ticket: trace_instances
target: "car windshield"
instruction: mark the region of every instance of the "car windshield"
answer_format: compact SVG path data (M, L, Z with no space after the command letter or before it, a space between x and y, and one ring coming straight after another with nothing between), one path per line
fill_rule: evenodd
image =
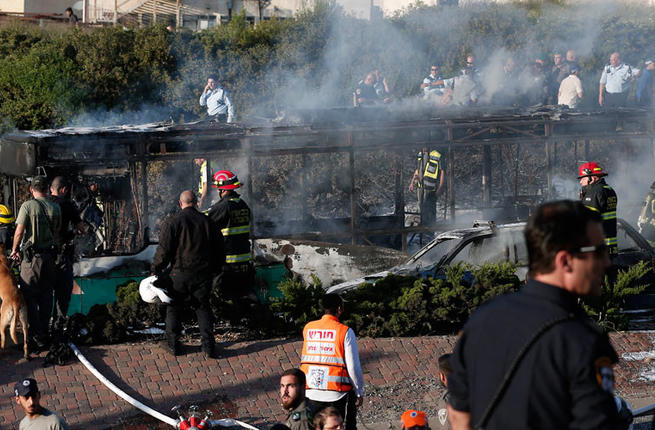
M418 252L405 263L405 267L412 268L425 268L433 265L441 261L443 257L447 255L460 241L459 239L449 238L445 238L440 240L429 249L425 251L425 248Z

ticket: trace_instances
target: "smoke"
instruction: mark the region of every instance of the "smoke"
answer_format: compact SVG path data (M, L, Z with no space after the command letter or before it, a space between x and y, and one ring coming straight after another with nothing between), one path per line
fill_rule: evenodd
M611 16L618 20L626 14L623 3L607 2L576 3L566 7L544 5L536 16L521 6L475 4L458 8L428 8L408 9L406 13L390 19L360 20L346 15L338 8L325 10L326 22L317 22L313 40L295 40L295 50L287 52L288 57L270 65L263 82L249 82L250 87L263 89L253 94L255 108L247 112L243 106L236 105L238 119L246 123L261 118L290 117L293 110L316 110L327 115L326 108L337 106L352 106L355 88L368 72L378 69L390 87L395 100L387 108L406 116L425 107L419 86L433 62L441 65L444 78L459 77L468 54L473 54L479 74L476 78L480 106L500 100L511 105L518 95L538 93L543 84L534 73L534 59L544 60L546 73L550 71L553 52L574 50L585 72L582 76L588 104L595 105L593 94L586 89L597 87L601 68L618 42L605 35L605 23ZM253 180L254 200L250 203L258 217L273 219L281 234L303 218L300 208L307 204L312 218L348 216L350 212L346 157L293 157L289 156L257 161L252 173L245 158L212 160L212 170L227 169L234 171L245 184ZM619 212L639 204L652 180L652 153L640 147L639 151L615 166L608 165L614 172L608 180L620 194ZM372 196L374 188L391 190L395 185L387 173L392 167L376 163L358 162L357 177L383 177L382 181L358 180L357 193L368 201L358 201L358 210L367 215L388 213L393 206L391 193L386 193L377 203ZM175 105L184 106L184 112L198 111L196 95L205 83L206 63L179 57L178 61L179 77L167 98ZM78 116L69 125L95 126L168 120L172 114L167 107L145 106L136 112L93 112ZM553 184L559 197L577 198L578 187L574 167L570 176L555 177ZM408 148L401 163L403 187L407 187L415 163L414 148ZM218 79L230 89L230 81L251 79L247 75L233 76L228 71ZM475 33L477 26L498 26L483 38ZM625 59L636 62L647 54L630 52ZM510 58L516 70L509 76L504 69ZM455 100L465 99L456 86L453 96ZM528 32L533 27L554 30L540 33ZM485 14L496 17L496 21L485 22ZM370 154L358 154L356 159L373 158ZM473 183L480 181L477 177L460 179ZM411 204L414 197L406 193L405 200ZM306 226L309 230L317 225L310 220ZM408 33L407 28L419 29L417 34ZM266 195L265 189L271 189L276 195ZM345 227L335 222L334 230ZM651 172L639 176L634 172Z

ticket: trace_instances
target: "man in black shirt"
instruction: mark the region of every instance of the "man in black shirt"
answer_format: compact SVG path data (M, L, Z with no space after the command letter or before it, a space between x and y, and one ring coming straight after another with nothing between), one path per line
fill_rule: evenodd
M84 224L81 219L78 209L68 196L69 184L66 179L61 176L56 176L51 183L49 200L59 205L61 212L61 226L58 239L58 253L55 259L55 276L54 301L55 305L52 323L53 332L62 329L66 319L73 287L73 269L75 232L84 233Z
M453 429L483 428L488 429L614 429L622 428L613 396L613 365L618 358L605 333L590 320L578 302L579 297L599 294L604 272L610 265L599 214L588 209L580 202L559 201L543 204L530 219L525 231L529 262L529 280L520 292L500 297L486 304L473 314L464 328L450 361L453 371L449 378L449 419Z
M181 354L181 346L178 340L181 329L179 318L183 310L185 301L188 299L195 310L200 328L202 350L209 358L215 358L212 314L210 307L209 298L213 276L220 270L225 261L225 256L222 236L211 221L196 208L197 202L196 195L188 189L180 194L179 203L182 212L169 219L162 227L159 239L159 245L156 251L152 266L152 272L159 277L166 277L169 269L173 287L168 290L169 296L174 300L167 306L166 325L166 341L162 347L175 356Z

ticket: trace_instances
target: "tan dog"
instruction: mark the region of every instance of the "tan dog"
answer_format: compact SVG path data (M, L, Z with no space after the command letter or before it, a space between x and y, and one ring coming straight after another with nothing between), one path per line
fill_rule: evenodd
M28 329L27 306L23 297L19 289L15 278L7 259L4 245L0 245L0 298L2 302L0 309L0 348L5 349L5 331L8 324L10 327L10 337L17 346L18 342L16 335L16 326L18 321L20 321L23 333L24 349L24 359L29 360L28 341Z

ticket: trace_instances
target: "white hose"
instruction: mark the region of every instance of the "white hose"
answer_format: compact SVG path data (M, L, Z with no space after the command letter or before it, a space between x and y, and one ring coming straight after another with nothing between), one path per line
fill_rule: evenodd
M105 385L116 394L128 402L142 411L172 426L177 428L178 420L169 417L143 404L137 400L129 396L101 374L86 358L72 342L69 342L68 345L85 367ZM252 430L259 430L258 428L243 422L229 418L227 419L209 420L209 424L213 427L219 426L228 427L240 426Z
M227 419L213 420L209 420L209 424L213 427L219 426L226 427L233 427L237 425L251 430L259 430L258 428L243 422L233 419L229 418Z
M137 408L153 417L174 427L177 427L178 420L169 417L143 404L130 396L121 390L115 385L101 374L84 356L72 342L67 343L77 357L93 375L97 377L101 382L116 394Z

